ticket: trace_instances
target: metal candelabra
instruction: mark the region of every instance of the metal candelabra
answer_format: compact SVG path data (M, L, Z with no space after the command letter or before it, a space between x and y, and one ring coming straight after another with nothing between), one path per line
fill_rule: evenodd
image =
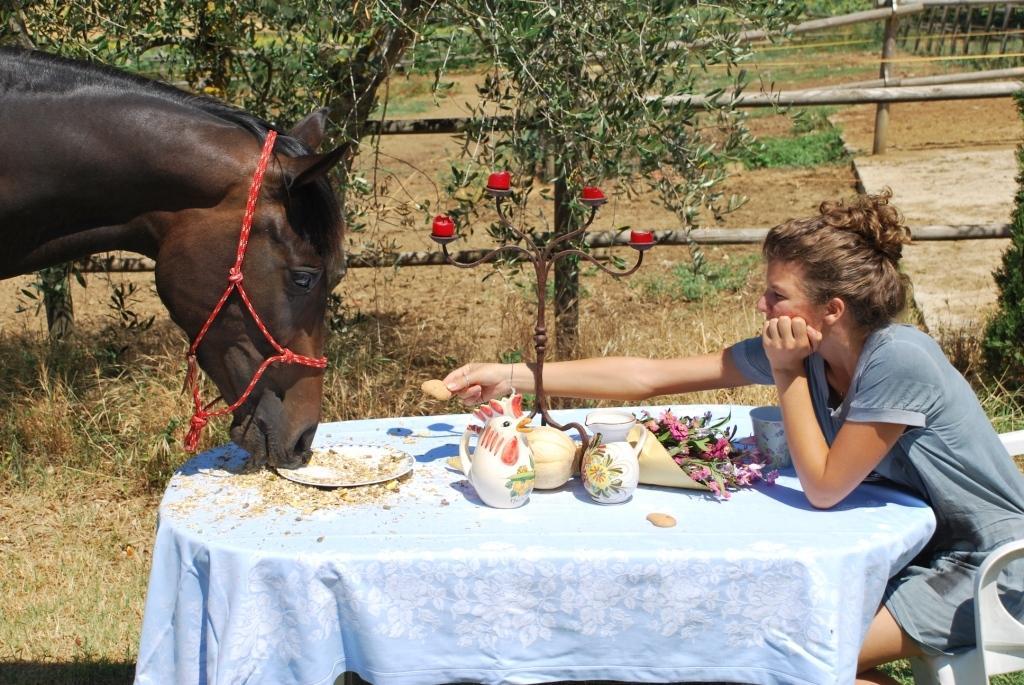
M504 203L513 192L509 189L507 172L492 174L486 190L494 198L500 223L525 245L509 244L494 249L475 261L459 262L448 251L448 244L456 239L453 221L444 215L435 218L431 236L441 247L447 261L460 268L472 268L488 261L501 252L512 252L520 255L535 267L537 304L534 337L536 360L532 368L535 388L535 402L530 417L540 414L542 423L564 431L574 428L581 438L581 452L585 453L591 438L582 424L574 422L563 425L553 419L548 412L546 395L543 384L543 372L547 341L547 331L545 322L546 286L548 275L555 263L562 259L574 256L587 260L609 275L619 278L633 274L642 264L644 252L655 244L651 231L632 231L629 245L638 251L637 261L631 268L624 270L609 269L587 252L567 245L583 234L592 223L599 207L607 200L597 187L585 187L580 201L590 207L590 215L584 224L578 228L555 237L543 245L538 245L529 234L518 229L509 219L504 209Z

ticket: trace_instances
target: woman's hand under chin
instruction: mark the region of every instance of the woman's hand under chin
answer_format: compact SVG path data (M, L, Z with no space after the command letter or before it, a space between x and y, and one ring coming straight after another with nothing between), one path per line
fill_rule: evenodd
M794 375L803 373L803 362L811 354L816 351L822 339L821 332L807 324L803 318L797 317L782 316L765 320L762 331L763 345L774 374Z

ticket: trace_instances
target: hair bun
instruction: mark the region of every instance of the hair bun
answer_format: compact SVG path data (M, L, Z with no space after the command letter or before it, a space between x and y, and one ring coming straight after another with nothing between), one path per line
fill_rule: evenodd
M820 205L819 212L829 225L837 229L849 231L857 235L869 246L885 257L897 263L901 258L903 245L911 243L911 233L904 223L904 218L897 208L888 203L893 193L887 188L877 195L860 195L847 204L842 201L826 201Z

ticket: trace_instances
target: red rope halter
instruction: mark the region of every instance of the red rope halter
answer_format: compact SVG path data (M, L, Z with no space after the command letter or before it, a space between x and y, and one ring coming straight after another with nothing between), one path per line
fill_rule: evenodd
M279 362L302 365L321 369L327 366L327 357L314 358L294 353L291 349L281 346L271 334L254 307L243 285L242 267L249 239L253 219L264 175L272 153L277 133L271 129L267 134L249 191L245 212L242 222L235 262L228 272L228 285L190 346L187 356L188 367L185 386L192 389L194 412L190 422L190 428L184 440L184 448L191 453L197 449L201 432L211 418L231 413L245 402L264 373L270 365ZM248 385L236 401L230 405L214 411L209 410L221 397L205 405L201 402L198 379L197 350L208 330L233 291L237 292L262 334L277 353L265 359L257 369Z

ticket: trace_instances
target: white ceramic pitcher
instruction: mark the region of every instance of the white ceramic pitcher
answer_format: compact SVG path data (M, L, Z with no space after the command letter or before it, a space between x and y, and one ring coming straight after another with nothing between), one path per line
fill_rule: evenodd
M523 417L521 395L515 393L508 397L482 405L473 413L484 422L484 427L470 425L462 437L460 444L460 458L463 472L484 503L494 508L516 508L526 503L535 485L535 469L530 447L524 434L532 430L529 426L530 417ZM469 452L469 442L473 435L478 435L477 446L473 452Z
M624 502L631 497L637 486L639 478L639 456L650 433L645 430L639 432L639 438L635 444L624 440L602 443L588 450L581 466L581 476L585 489L596 502L604 504L615 504Z

